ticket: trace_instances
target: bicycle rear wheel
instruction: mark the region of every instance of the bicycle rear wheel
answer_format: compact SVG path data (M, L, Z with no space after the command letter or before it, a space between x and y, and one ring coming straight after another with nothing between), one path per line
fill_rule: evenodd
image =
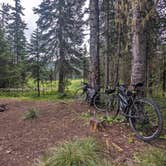
M144 141L150 141L154 139L159 136L162 130L163 125L163 121L162 116L160 112L159 106L153 101L146 99L137 99L132 106L129 112L129 122L132 129L136 135L136 137Z
M105 93L100 93L96 94L93 100L93 104L96 110L100 112L103 112L107 110L108 109L109 101L109 96Z
M74 95L76 101L81 103L86 102L87 98L87 95L85 91L81 88L77 89L77 90Z

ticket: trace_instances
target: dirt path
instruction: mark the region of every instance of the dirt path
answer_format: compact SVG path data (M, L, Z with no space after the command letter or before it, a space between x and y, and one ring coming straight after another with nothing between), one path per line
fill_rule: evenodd
M84 105L81 105L73 103L68 103L60 102L60 103L32 101L0 100L0 103L9 103L9 110L0 114L0 166L32 166L35 159L42 155L49 149L55 146L57 143L76 138L81 138L89 136L94 136L102 139L107 145L109 149L110 145L110 154L115 161L116 162L125 162L132 156L133 152L142 147L146 146L148 145L144 143L135 139L132 143L128 139L133 136L129 128L126 124L115 124L108 129L104 132L100 133L93 133L89 130L89 126L87 125L87 121L80 118L81 113L88 111L89 107ZM23 120L24 114L31 108L36 108L39 112L39 118L32 120ZM118 148L112 145L117 145L123 150L118 150Z

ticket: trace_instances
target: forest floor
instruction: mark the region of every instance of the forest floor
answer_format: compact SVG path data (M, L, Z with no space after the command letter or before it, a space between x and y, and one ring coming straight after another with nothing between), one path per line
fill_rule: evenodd
M133 154L141 149L145 149L150 146L155 147L166 148L166 144L165 140L156 140L150 143L146 143L135 138L134 138L132 133L128 124L123 122L119 123L114 123L103 132L97 132L95 133L90 130L89 123L89 119L83 118L83 114L87 113L89 109L93 109L86 105L81 104L73 102L58 102L36 101L21 101L14 99L0 99L0 103L9 103L9 110L4 112L0 112L0 166L32 166L39 157L44 155L49 149L55 147L58 143L78 138L84 138L90 136L99 139L102 143L106 143L109 153L111 157L115 164L120 163L128 165L132 165L132 160ZM35 108L39 113L38 118L31 120L24 120L25 113L31 108Z

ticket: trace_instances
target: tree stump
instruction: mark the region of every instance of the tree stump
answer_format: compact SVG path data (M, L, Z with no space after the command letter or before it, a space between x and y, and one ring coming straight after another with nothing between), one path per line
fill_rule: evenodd
M93 118L90 119L90 130L93 132L100 132L105 131L107 125L106 125L105 121L101 121L93 117Z

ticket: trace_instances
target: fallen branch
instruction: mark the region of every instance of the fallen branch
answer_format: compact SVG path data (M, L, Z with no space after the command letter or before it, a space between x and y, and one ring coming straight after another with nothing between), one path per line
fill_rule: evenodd
M123 152L124 150L118 145L112 142L113 147L119 151L119 152Z

